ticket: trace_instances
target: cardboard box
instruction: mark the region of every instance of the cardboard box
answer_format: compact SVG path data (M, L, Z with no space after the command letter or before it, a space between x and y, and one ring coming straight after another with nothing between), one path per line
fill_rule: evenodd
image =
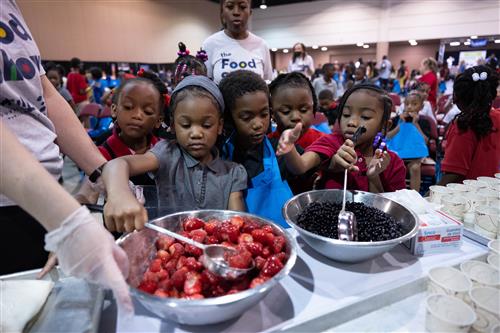
M418 215L420 224L419 230L416 236L404 244L411 250L412 254L420 256L459 250L462 244L463 232L463 227L462 223L449 215L440 211L434 211L436 212Z

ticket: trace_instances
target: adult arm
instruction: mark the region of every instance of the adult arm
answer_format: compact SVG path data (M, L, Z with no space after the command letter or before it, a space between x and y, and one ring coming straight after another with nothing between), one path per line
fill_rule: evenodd
M100 153L97 148L88 135L68 103L64 99L57 91L44 74L41 78L43 94L48 111L48 116L55 126L57 137L57 143L63 153L67 155L89 176L93 171L106 162L105 158Z

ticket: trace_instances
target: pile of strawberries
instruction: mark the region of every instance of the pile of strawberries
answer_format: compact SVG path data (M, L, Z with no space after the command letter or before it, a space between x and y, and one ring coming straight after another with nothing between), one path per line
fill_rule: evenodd
M206 221L193 217L185 219L182 224L183 230L179 233L203 244L220 244L237 249L237 254L228 258L228 263L231 267L240 268L248 268L253 258L256 267L247 274L235 280L225 280L206 269L201 262L202 250L196 247L160 234L156 242L156 256L150 263L138 288L143 291L161 297L167 297L191 299L199 299L222 296L239 292L263 283L278 273L284 266L287 260L286 249L286 241L284 237L276 234L270 225L261 225L250 218L238 216L234 216L228 220L222 221L214 219Z

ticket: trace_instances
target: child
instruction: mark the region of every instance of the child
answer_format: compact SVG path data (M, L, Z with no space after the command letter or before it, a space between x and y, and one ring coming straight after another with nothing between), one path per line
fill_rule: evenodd
M249 212L265 217L286 227L287 225L282 216L281 210L285 202L293 195L287 183L284 165L279 163L275 155L275 147L270 139L266 136L270 123L269 96L268 87L262 78L257 74L249 71L239 70L228 74L221 82L220 86L227 108L225 121L227 138L223 148L223 157L242 164L248 173L249 185L245 195L245 199ZM276 145L277 140L273 140Z
M173 83L174 87L184 78L190 75L200 75L207 76L207 69L204 63L208 58L206 52L201 49L197 52L196 57L191 55L185 44L181 42L178 43L179 50L177 53L178 57L175 61L175 70L173 79Z
M79 58L73 58L70 60L71 72L67 75L67 80L66 87L70 92L77 107L81 102L87 101L87 93L86 95L87 84L85 76L80 73L82 64Z
M388 140L387 144L389 148L398 154L408 165L410 176L410 188L419 192L421 180L421 165L422 159L428 156L429 152L427 147L428 137L430 134L430 126L426 120L420 119L419 113L422 109L424 104L424 100L421 94L416 91L411 91L405 99L405 108L399 117L394 120L395 127L387 134Z
M498 75L487 66L475 66L466 70L456 78L453 89L454 93L454 101L461 111L452 122L447 134L447 142L445 155L442 164L442 170L444 174L440 182L441 185L458 182L467 179L475 179L480 176L492 176L500 171L500 110L492 108L492 104L497 94L497 87L499 83Z
M308 147L314 142L325 134L311 127L314 121L317 108L317 99L313 88L309 80L301 73L297 72L293 72L288 74L280 74L269 86L271 97L272 116L277 124L277 130L269 135L269 137L278 140L284 130L289 129L293 129L297 123L302 123L302 131L299 138L295 144L299 146L302 150ZM293 193L296 194L311 190L316 177L315 170L311 170L306 176L288 178L288 181Z
M423 102L424 100L423 105L419 112L419 115L424 116L425 116L431 120L436 124L437 124L437 120L432 108L432 106L428 100L427 100L430 87L427 83L419 82L415 85L415 86L413 91L418 93L422 96ZM405 102L404 102L399 106L398 111L397 110L398 115L402 113L405 108Z
M54 63L50 62L46 64L46 76L61 95L70 105L73 110L75 110L76 106L73 100L71 93L63 86L62 81L63 74L62 69Z
M170 102L170 107L172 114L172 126L176 137L176 141L161 141L145 154L125 156L109 161L104 168L103 177L108 196L104 212L105 220L109 230L126 231L142 228L147 219L147 215L143 206L139 204L128 188L128 176L149 172L153 173L157 188L160 207L173 207L177 209L220 209L245 210L242 192L246 187L247 180L244 168L234 163L221 160L215 147L216 139L222 132L224 103L222 95L213 81L203 76L189 76L180 82L173 92ZM158 108L163 97L156 91L153 97L159 102L144 104L145 108ZM139 131L135 123L130 123L131 129Z
M281 137L277 154L285 156L288 169L295 174L302 174L309 170L322 164L329 169L324 175L325 181L324 188L343 189L344 170L349 169L347 189L352 189L377 193L392 191L405 188L405 167L401 159L394 153L390 151L384 151L373 147L374 139L379 132L385 133L387 127L390 123L389 117L392 106L392 101L381 88L373 85L361 84L353 87L345 93L339 106L341 114L339 119L340 131L323 137L308 147L303 155L299 155L293 144L299 136L301 128L300 122L293 130L286 130ZM361 126L365 127L366 131L355 144L351 140L353 135Z
M329 90L322 90L318 96L319 107L319 111L327 117L330 130L333 132L334 125L338 117L337 103L334 100L333 93Z

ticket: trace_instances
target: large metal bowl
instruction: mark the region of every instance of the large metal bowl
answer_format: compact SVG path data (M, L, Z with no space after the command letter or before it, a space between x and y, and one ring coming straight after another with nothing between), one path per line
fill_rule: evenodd
M362 202L368 206L377 208L394 217L403 227L403 236L392 240L369 242L360 242L344 241L321 236L308 231L300 227L296 223L298 217L308 204L314 202L335 202L342 203L342 190L316 190L303 193L295 196L287 201L283 208L283 215L287 222L296 229L304 241L315 250L325 256L334 260L339 261L353 263L364 261L377 256L391 249L395 246L414 237L418 230L418 217L410 209L406 208L394 201L377 194L359 191L350 191L347 195L347 201L356 202ZM337 223L337 220L330 222Z
M270 221L251 214L239 212L219 210L199 210L175 213L150 221L152 223L177 232L181 229L181 222L187 217L197 217L206 221L213 217L223 221L235 215L250 217L260 224L268 224L272 226L276 234L284 236L286 240L288 261L280 272L272 278L259 286L234 294L213 298L198 300L188 300L173 298L161 298L141 291L136 288L139 284L150 261L155 254L155 241L159 234L149 229L144 229L130 233L121 237L117 242L127 254L130 262L129 276L127 280L131 291L131 295L147 309L161 318L183 324L192 325L201 325L217 323L237 317L264 298L271 289L284 277L289 273L296 260L296 241L278 225Z

